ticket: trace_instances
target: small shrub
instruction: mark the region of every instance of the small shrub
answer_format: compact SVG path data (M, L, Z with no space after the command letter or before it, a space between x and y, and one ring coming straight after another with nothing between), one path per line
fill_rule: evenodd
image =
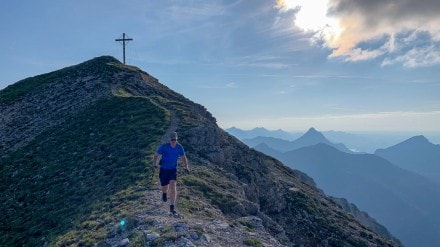
M262 241L256 238L250 238L246 240L245 239L244 244L248 246L263 247L263 244L260 242Z

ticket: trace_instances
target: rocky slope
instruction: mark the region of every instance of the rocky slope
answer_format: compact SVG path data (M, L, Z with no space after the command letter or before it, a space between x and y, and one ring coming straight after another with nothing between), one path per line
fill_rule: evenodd
M285 166L278 161L248 147L218 127L215 119L206 109L159 83L156 79L134 67L123 65L113 57L99 57L78 65L20 81L0 92L0 126L1 208L0 245L51 246L265 246L399 246L363 226L329 198L322 194L304 175ZM180 174L178 209L185 218L173 218L166 213L167 206L161 202L157 174L149 165L155 149L170 131L177 131L194 171L189 175Z
M376 220L372 218L365 212L359 210L357 206L353 204L348 202L346 199L342 198L338 198L332 197L333 201L334 201L338 204L346 211L350 213L360 222L364 225L378 233L385 238L388 239L392 240L396 242L401 242L393 236L383 225L379 224Z

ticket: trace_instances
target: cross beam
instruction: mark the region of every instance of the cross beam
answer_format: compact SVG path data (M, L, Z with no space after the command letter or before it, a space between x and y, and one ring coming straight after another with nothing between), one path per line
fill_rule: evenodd
M122 41L123 45L123 62L125 65L125 45L126 41L128 44L128 41L132 41L133 39L127 37L127 39L125 33L123 33L123 38L121 39L115 39L115 41Z

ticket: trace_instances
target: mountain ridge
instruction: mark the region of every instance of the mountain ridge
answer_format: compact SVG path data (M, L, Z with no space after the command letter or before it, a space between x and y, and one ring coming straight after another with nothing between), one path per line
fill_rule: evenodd
M391 146L401 142L413 136L420 135L420 133L410 132L386 132L364 131L349 132L341 131L331 130L329 131L320 131L327 139L334 143L342 143L348 147L351 150L355 152L366 153L373 153L378 149ZM244 130L234 127L226 129L226 131L241 140L252 139L260 136L277 138L289 141L292 141L298 138L306 132L302 131L298 131L290 132L282 130L283 135L278 134L279 130L276 131L265 129L264 134L258 133L252 130ZM423 136L429 137L428 139L434 143L439 143L440 134L437 132L428 132Z
M247 139L251 139L260 136L267 137L271 137L284 139L290 141L294 140L298 137L298 133L293 133L282 130L281 129L277 130L268 130L265 128L261 127L257 127L251 130L243 130L235 127L231 127L231 128L226 129L227 132L240 139L240 140Z
M109 57L99 57L66 69L23 80L19 84L0 91L0 111L6 113L0 123L1 143L1 182L2 213L0 220L9 224L0 227L0 243L7 245L63 245L108 246L125 244L136 245L198 245L202 246L223 245L271 245L280 246L323 245L363 245L398 246L400 244L388 241L361 225L317 189L301 179L304 175L294 171L274 159L251 149L219 128L214 117L201 105L195 103L161 84L153 77L135 67L123 65ZM169 131L177 131L189 158L194 173L189 175L181 174L178 207L186 218L178 220L169 219L163 209L152 209L158 205L160 191L157 181L157 171L152 170L150 161L155 149ZM239 235L224 235L226 231Z
M440 183L440 145L432 144L424 135L419 135L410 138L390 147L376 150L375 154L388 160L400 167L415 172L428 178L433 182Z
M289 141L272 137L258 137L251 139L245 139L242 141L251 147L255 147L262 143L264 143L273 149L279 152L286 152L294 150L303 147L308 146L315 145L319 143L324 143L328 145L332 146L344 152L353 153L352 151L347 148L344 144L340 143L336 144L331 142L320 132L315 129L312 126L309 130L298 138L292 141Z
M388 228L391 233L399 238L407 246L429 246L433 243L438 243L440 240L436 234L438 226L434 223L438 221L438 208L440 204L439 196L440 188L422 176L401 168L381 157L371 154L350 154L342 152L326 144L321 143L314 146L305 147L282 154L279 158L283 163L301 171L312 177L318 186L331 196L346 198L352 202Z

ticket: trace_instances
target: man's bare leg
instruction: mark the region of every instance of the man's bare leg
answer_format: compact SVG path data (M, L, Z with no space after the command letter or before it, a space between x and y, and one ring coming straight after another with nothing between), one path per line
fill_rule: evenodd
M170 211L172 212L174 211L174 207L176 200L177 196L176 185L177 184L175 180L171 180L169 185L170 197Z
M169 187L169 185L164 185L166 186L162 186L162 193L163 191L162 197L162 199L165 203L167 200L167 194Z

